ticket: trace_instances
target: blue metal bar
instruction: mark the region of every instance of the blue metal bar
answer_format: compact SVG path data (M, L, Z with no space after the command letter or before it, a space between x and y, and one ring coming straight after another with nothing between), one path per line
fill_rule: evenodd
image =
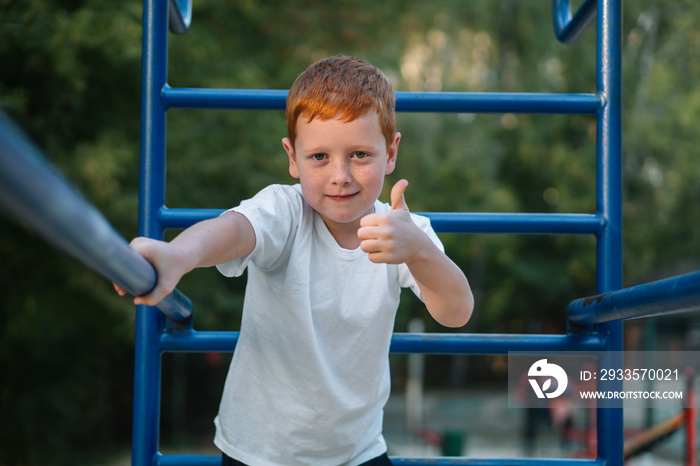
M160 98L160 93L166 83L167 75L168 31L168 0L144 0L143 12L140 161L139 212L139 235L163 240L163 230L158 223L157 214L165 199L165 132L166 124L165 111ZM146 306L136 306L136 316L134 386L132 443L132 466L152 466L158 448L159 434L161 375L161 360L156 341L165 321L153 308Z
M700 271L648 283L573 301L568 305L567 314L570 322L580 325L588 325L605 322L655 316L700 310Z
M546 459L538 458L516 459L480 459L474 458L444 457L425 458L397 457L392 456L391 461L394 466L456 466L460 465L469 466L590 466L604 466L604 462L597 460L571 459ZM221 466L221 456L193 455L158 455L155 462L156 466Z
M156 457L155 466L222 466L222 459L221 455L216 456L206 455L164 455L160 454Z
M599 233L603 227L602 217L591 214L531 214L509 213L458 213L416 212L430 219L433 227L438 233L512 233L535 234L568 234L595 235ZM163 228L184 229L198 222L220 215L225 210L219 209L171 209L163 207L159 212L158 216L160 224Z
M480 113L521 113L544 114L595 114L603 105L601 98L594 94L548 94L526 93L498 93L396 92L396 112ZM216 89L182 88L165 87L162 92L162 98L166 108L186 108L284 110L286 106L286 98L288 91L284 90Z
M579 8L575 15L572 18L570 0L553 0L553 17L555 33L558 40L564 43L570 44L576 42L580 36L594 19L596 15L597 4L595 0L586 0Z
M8 212L28 225L50 243L77 259L94 271L111 281L117 283L130 293L137 296L147 294L155 287L157 279L155 270L149 262L129 247L128 242L114 229L100 212L85 200L75 188L52 166L38 148L0 110L0 203ZM176 289L157 307L173 320L184 320L190 317L192 310L191 301Z
M191 24L192 10L192 0L169 0L169 30L175 34L181 35L187 32Z
M390 352L395 353L456 354L506 354L510 351L582 351L599 352L606 348L605 341L597 335L540 335L518 334L459 334L423 333L419 334L403 333L396 333L392 336ZM160 350L164 352L198 352L211 351L232 352L237 344L239 332L199 332L191 331L179 333L163 333L160 338Z
M603 227L602 218L596 215L586 214L543 214L511 213L434 213L420 213L429 218L433 227L437 232L452 233L507 233L530 234L598 234Z
M622 65L621 47L622 41L622 0L599 0L596 28L597 39L596 62L596 76L597 92L606 103L597 117L597 211L605 220L605 227L598 237L597 250L597 293L604 293L622 288L622 83L621 79ZM609 464L623 464L623 414L621 408L599 408L597 415L597 435L598 455ZM599 324L596 329L608 343L608 352L600 359L603 367L622 367L621 353L623 346L622 321ZM622 381L599 381L599 390L622 391Z
M185 229L199 222L220 216L226 209L174 209L163 207L158 212L159 224L165 229Z
M459 465L472 466L604 466L603 462L596 460L568 459L531 458L521 459L485 459L461 457L409 458L391 457L392 464L395 466L455 466Z
M240 332L234 331L191 331L189 332L165 332L160 335L160 351L165 352L232 352L237 344Z
M409 334L396 333L392 338L390 352L395 353L455 354L507 354L511 351L539 351L543 352L570 351L599 351L605 347L605 341L596 335L577 336L565 335L519 334Z
M536 93L469 93L439 92L430 93L396 92L396 111L401 112L429 112L452 113L509 113L532 114L594 114L602 107L602 102L599 96L592 94L558 94Z
M167 108L235 109L252 110L285 110L288 90L225 89L179 88L172 88L168 86L163 89L162 94L163 105Z

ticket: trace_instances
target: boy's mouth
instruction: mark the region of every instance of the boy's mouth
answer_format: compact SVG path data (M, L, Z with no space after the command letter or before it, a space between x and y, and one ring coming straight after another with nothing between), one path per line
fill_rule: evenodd
M333 195L329 194L326 196L332 200L341 201L350 199L354 197L359 193L357 192L353 192L355 193L341 194L337 194Z

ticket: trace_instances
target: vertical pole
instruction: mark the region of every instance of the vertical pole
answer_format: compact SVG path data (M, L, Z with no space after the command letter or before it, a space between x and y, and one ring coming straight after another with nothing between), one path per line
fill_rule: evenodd
M685 417L686 445L686 449L685 466L698 466L697 440L697 409L695 405L695 392L694 388L695 374L692 367L688 367L685 371L687 391L686 405L684 409Z
M406 424L410 432L416 432L423 428L423 412L424 408L423 399L424 372L425 362L425 354L421 353L413 353L408 356L408 379L406 385L406 403L405 407L406 413ZM423 333L426 327L420 318L414 318L409 321L408 327L409 333Z
M139 235L159 239L163 239L163 231L157 219L158 210L164 205L165 193L165 109L160 98L161 91L166 84L167 68L167 0L144 0L143 19L142 65L142 83L139 208ZM161 361L158 345L159 335L163 327L163 318L161 313L149 306L137 306L136 312L133 425L132 440L132 466L150 466L157 452L159 435L160 389Z
M598 0L597 15L597 90L606 103L597 118L597 208L605 220L605 226L598 238L597 247L597 285L599 293L616 290L622 287L622 208L621 131L622 127L621 114L621 44L622 0ZM598 456L608 464L623 464L623 423L622 408L598 408L597 418ZM622 367L622 321L615 321L599 325L599 332L607 341L607 351L601 358L601 367ZM621 390L622 382L611 382L599 385L601 390Z

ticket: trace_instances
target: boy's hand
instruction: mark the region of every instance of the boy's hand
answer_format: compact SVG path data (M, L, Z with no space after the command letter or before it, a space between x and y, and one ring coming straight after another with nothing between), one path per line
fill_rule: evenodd
M153 265L157 274L157 283L154 289L147 295L134 298L134 304L144 304L154 306L159 302L173 290L179 281L183 274L178 271L179 269L173 249L170 244L165 242L143 237L138 237L131 241L130 246L139 253ZM124 296L127 292L116 284L113 284L115 289L120 296Z
M395 184L391 191L391 211L381 214L371 214L362 218L361 227L358 231L358 237L362 240L361 245L362 250L368 253L371 261L377 263L388 263L393 264L408 263L417 258L427 241L433 244L427 236L412 220L403 194L408 184L408 180L402 179Z
M255 245L255 233L252 226L246 217L236 212L230 212L214 218L200 222L186 229L170 242L165 242L143 237L135 238L130 245L154 266L157 276L157 285L148 295L134 298L134 304L155 305L172 292L183 275L198 267L209 267L239 258L251 252ZM126 294L124 290L115 284L115 288L120 295Z
M467 279L457 265L449 259L413 221L404 198L404 192L408 184L407 180L401 180L393 186L391 193L391 211L381 214L373 214L363 217L357 234L361 241L361 249L368 253L371 262L396 264L405 263L408 267L420 290L420 295L428 310L438 323L450 327L460 327L465 325L472 313L474 301Z

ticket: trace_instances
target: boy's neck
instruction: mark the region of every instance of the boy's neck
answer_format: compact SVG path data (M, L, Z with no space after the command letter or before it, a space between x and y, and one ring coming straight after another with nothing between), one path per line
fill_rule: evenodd
M357 230L353 233L335 233L329 229L329 230L336 241L341 248L350 250L354 250L360 247L361 240L357 237Z
M350 224L341 224L343 225L336 224L327 220L321 216L321 218L328 229L330 233L341 248L350 250L354 250L360 247L361 240L358 238L357 232L359 228L359 220Z

